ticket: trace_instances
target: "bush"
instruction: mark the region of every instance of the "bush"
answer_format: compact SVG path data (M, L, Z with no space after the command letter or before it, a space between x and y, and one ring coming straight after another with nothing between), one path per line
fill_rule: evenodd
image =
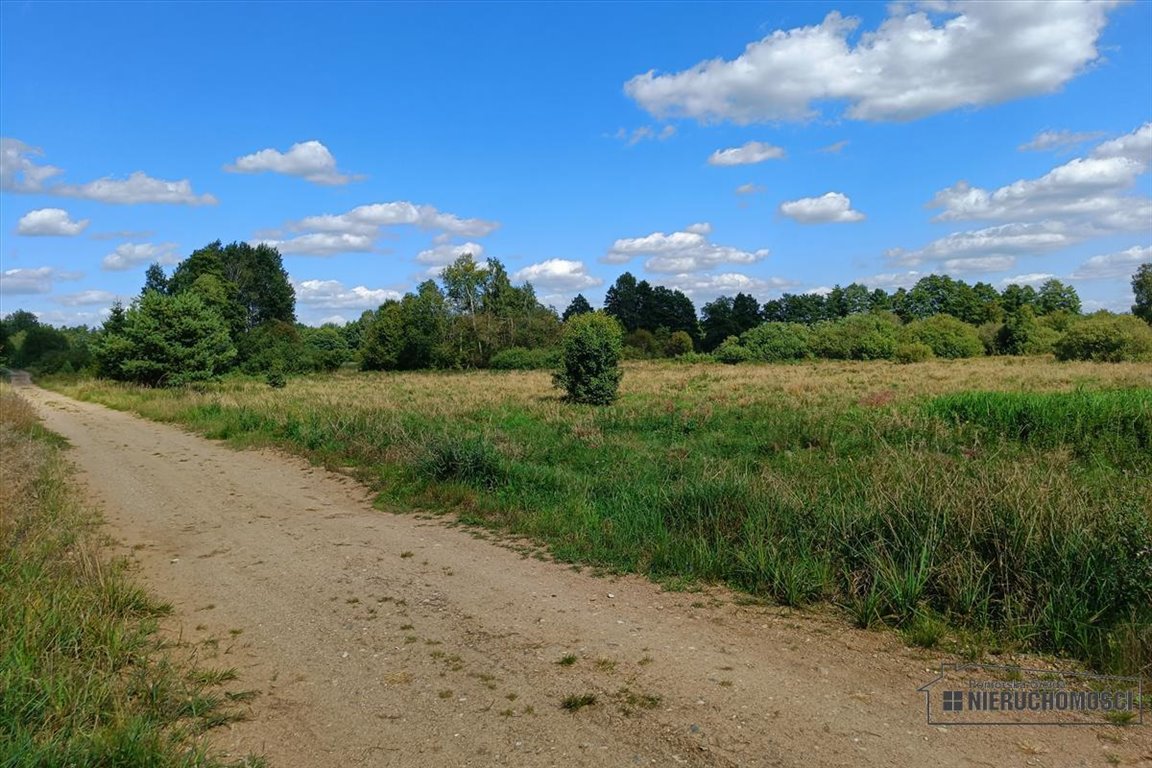
M688 365L693 364L710 364L718 362L712 354L705 353L689 352L673 359L675 363Z
M932 347L922 342L916 341L901 344L896 348L895 355L896 361L905 364L923 362L935 357Z
M574 315L565 325L562 342L561 370L554 375L554 386L565 389L571 402L591 404L610 404L615 400L622 373L619 364L622 347L622 329L615 319L601 312Z
M728 336L723 343L713 351L712 356L715 360L725 364L736 364L753 360L751 352L740 344L739 339L735 336Z
M768 362L803 359L811 353L809 348L811 333L807 327L801 324L768 322L746 331L740 336L740 343L749 353L752 359Z
M884 314L858 314L832 321L825 321L816 325L812 334L811 349L816 356L825 358L863 360L891 359L896 352L899 321L895 316Z
M541 349L531 349L523 347L513 347L499 351L489 359L489 367L498 370L530 370L555 368L560 363L560 350L555 348Z
M977 327L977 333L983 345L985 354L990 356L1001 354L1000 343L1000 337L1005 323L994 321L989 321L984 323Z
M1037 319L1032 308L1028 306L1024 306L1009 318L1001 328L997 337L997 347L1000 354L1019 355L1037 355L1050 354L1053 350L1054 344L1059 340L1061 333L1050 324Z
M673 333L664 348L665 354L669 357L675 358L694 351L694 343L691 336L687 332L682 330L678 330Z
M985 347L976 328L956 318L946 314L938 314L927 318L913 321L902 329L901 335L906 342L919 342L928 345L937 357L948 358L966 358L984 355Z
M439 481L456 481L493 489L500 485L505 476L501 454L491 443L482 437L468 438L456 438L444 436L431 439L424 445L425 453L417 465L418 470L428 478Z
M1085 318L1073 324L1056 343L1053 350L1058 360L1082 360L1106 362L1116 362L1152 360L1152 327L1132 315L1114 315L1105 311Z
M274 389L278 389L286 387L286 378L283 373L274 371L267 374L266 378L266 382L269 387Z

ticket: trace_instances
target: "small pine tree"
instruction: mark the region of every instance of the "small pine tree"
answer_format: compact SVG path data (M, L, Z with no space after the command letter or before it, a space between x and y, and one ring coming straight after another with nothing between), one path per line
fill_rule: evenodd
M554 386L564 389L572 402L601 405L610 404L615 400L622 373L619 364L622 347L622 329L615 319L601 312L578 314L565 323L562 345L561 370L554 375Z

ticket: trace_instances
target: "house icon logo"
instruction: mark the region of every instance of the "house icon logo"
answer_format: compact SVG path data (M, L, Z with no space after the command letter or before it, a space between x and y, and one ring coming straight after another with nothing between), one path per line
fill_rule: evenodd
M929 724L956 725L1143 725L1142 680L1137 677L1108 676L1048 669L1032 669L1003 665L943 663L936 677L919 687L917 691L925 694L926 720Z

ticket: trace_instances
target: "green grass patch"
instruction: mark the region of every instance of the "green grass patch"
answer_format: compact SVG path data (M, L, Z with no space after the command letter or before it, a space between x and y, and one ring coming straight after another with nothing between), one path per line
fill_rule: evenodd
M29 406L9 390L0 390L0 466L4 467L0 505L0 766L253 766L263 764L257 757L229 763L214 758L199 741L198 734L244 716L236 706L247 694L222 692L218 686L236 677L233 670L198 670L163 651L155 629L169 610L132 582L121 564L108 562L96 544L96 518L79 505L68 484L68 469L59 454L60 441L41 428Z

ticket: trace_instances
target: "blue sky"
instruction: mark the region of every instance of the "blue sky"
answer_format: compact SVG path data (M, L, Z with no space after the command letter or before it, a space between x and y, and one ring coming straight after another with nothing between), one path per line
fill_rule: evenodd
M112 300L137 294L150 261L172 264L213 239L275 242L296 285L301 320L350 319L413 287L464 249L498 259L559 310L579 291L596 304L623 270L686 292L699 306L718 295L747 291L761 299L857 281L888 290L934 272L1001 285L1057 277L1074 283L1089 308L1128 309L1130 276L1152 251L1152 3L1019 3L621 3L540 4L0 3L0 310L31 309L50 322L98 324Z

